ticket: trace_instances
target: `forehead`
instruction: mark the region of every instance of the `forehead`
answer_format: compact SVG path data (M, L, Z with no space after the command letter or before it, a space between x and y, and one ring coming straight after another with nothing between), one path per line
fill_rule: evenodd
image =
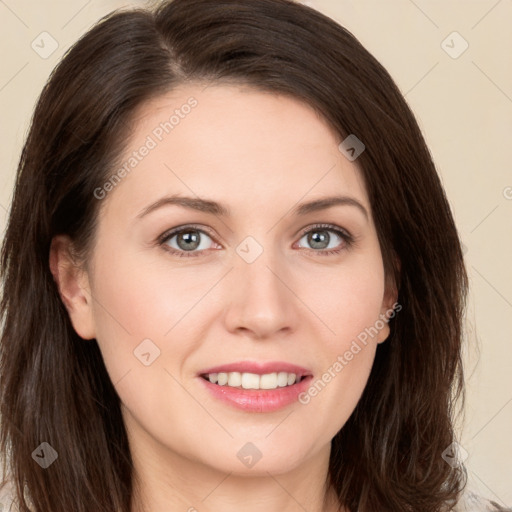
M231 205L233 211L252 205L263 210L271 205L281 204L281 208L297 203L301 198L315 198L336 193L349 193L370 209L361 173L356 163L347 160L337 148L341 140L322 117L307 104L289 96L261 91L247 86L188 84L155 98L139 107L133 116L131 140L112 174L123 174L110 193L109 201L133 213L164 194L184 193L209 198Z

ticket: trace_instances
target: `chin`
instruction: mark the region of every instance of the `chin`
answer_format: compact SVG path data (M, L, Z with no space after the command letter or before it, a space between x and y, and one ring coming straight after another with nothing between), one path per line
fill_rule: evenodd
M267 440L262 439L259 443L257 439L253 442L238 442L230 443L235 446L224 455L215 457L212 465L216 470L227 473L232 473L241 476L258 476L267 477L268 473L273 474L283 474L294 470L304 464L304 460L308 457L302 450L298 450L296 446L290 445L289 450L283 451L283 445L276 446ZM224 464L219 464L220 457L224 460Z

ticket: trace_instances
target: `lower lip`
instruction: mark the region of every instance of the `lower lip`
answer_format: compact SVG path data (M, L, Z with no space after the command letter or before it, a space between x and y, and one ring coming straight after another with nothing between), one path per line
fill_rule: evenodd
M309 386L312 376L308 376L297 383L289 386L268 390L240 389L228 386L222 386L212 383L202 377L199 378L214 397L239 409L249 412L270 412L279 410L293 403L298 400L298 395L306 390Z

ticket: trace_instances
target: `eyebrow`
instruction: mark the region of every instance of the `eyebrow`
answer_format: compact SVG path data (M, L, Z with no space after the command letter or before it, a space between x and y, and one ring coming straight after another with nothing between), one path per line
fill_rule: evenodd
M135 218L141 218L158 209L168 205L176 205L195 210L223 217L230 217L231 213L228 208L217 202L205 199L174 195L161 198L143 209ZM330 208L334 206L352 206L357 208L368 220L369 216L367 209L356 199L348 196L331 196L297 205L292 211L293 215L303 216L310 213Z
M299 216L318 211L330 208L334 206L351 206L355 207L366 216L365 217L368 221L369 217L368 212L361 202L352 197L346 196L331 196L329 197L323 198L298 205L293 211L294 214Z

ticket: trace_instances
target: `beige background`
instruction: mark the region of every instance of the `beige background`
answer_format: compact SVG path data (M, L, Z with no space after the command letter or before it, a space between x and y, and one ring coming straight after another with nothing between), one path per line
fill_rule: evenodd
M349 29L392 75L415 113L436 161L466 249L466 259L471 281L471 293L467 318L468 343L467 354L467 373L468 395L465 427L458 438L467 455L466 463L471 483L480 493L504 505L512 506L512 322L512 169L511 165L512 107L512 0L423 1L419 0L312 0L303 2L330 16ZM100 17L115 8L125 5L143 5L143 2L85 0L57 1L0 0L1 57L0 84L0 103L2 118L0 132L3 148L0 154L0 227L4 230L18 158L37 96L52 69L70 45ZM41 32L48 32L58 43L57 50L43 59L31 46L33 41L42 49ZM51 40L46 38L45 51L51 51Z

